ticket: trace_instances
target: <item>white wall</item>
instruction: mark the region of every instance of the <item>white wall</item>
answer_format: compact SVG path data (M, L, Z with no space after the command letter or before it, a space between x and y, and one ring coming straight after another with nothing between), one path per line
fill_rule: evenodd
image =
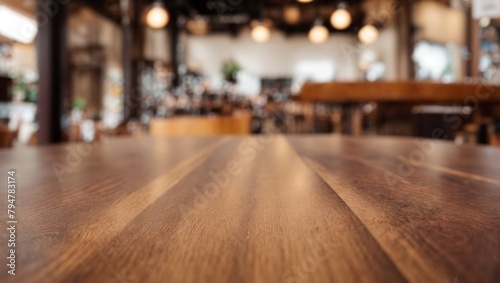
M149 28L145 28L144 57L149 60L159 60L165 62L170 62L170 52L169 35L166 29L155 30Z
M386 65L386 73L384 80L397 80L396 57L397 40L395 29L391 27L381 32L379 41L371 46L364 46L358 43L354 34L332 34L326 43L318 45L312 44L305 35L286 37L282 33L275 32L267 43L260 44L252 41L248 30L241 33L238 37L234 38L228 35L188 36L186 42L186 61L188 65L199 69L208 77L213 80L222 80L221 67L224 60L231 58L237 61L245 71L260 77L294 77L297 65L303 62L320 62L334 66L335 72L335 80L346 81L360 80L361 76L358 66L359 55L367 50L373 51L379 60L383 61Z
M262 44L256 43L251 39L248 31L241 33L237 38L233 38L228 35L190 36L187 41L187 51L186 58L188 65L194 65L199 66L205 75L212 77L222 76L220 72L223 61L231 58L237 61L245 71L261 76L270 77L293 76L296 65L302 61L323 61L331 63L337 71L338 79L351 79L356 76L356 71L353 65L346 65L347 58L342 53L339 43L354 44L353 36L344 35L331 36L329 40L323 44L317 45L311 44L305 36L296 36L287 38L279 33L273 33L269 42Z

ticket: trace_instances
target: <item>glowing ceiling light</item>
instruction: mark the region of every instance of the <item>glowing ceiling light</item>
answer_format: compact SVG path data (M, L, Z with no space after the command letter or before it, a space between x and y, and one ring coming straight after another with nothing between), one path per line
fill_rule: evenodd
M316 23L310 30L308 35L309 39L312 43L319 44L323 43L324 42L328 39L329 33L328 29L323 25L320 23Z
M315 1L313 0L297 0L298 2L303 3L309 3Z
M32 43L38 31L37 23L33 20L5 6L0 5L0 34L6 37L19 42L27 44Z
M252 39L256 42L261 43L267 42L270 38L271 37L271 33L269 27L260 22L256 23L252 29L251 34Z
M295 24L299 22L300 21L301 13L299 7L295 5L290 5L292 6L287 6L284 10L283 15L285 22L289 24Z
M149 27L155 29L159 29L164 27L168 24L169 20L169 14L166 8L159 2L155 2L148 11L146 15L146 22Z
M370 24L368 24L361 28L361 29L358 33L358 37L360 41L364 44L371 44L375 42L377 40L379 33L376 27Z
M331 25L335 28L339 30L343 30L347 28L351 24L352 18L351 20L351 15L347 10L343 8L340 8L335 11L332 14L330 19Z

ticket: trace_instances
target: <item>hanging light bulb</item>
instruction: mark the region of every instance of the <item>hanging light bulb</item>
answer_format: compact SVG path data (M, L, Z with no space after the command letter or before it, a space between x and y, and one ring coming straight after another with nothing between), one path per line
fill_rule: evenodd
M295 5L293 5L285 7L283 14L284 19L286 23L291 24L295 24L299 22L300 21L301 13L299 7Z
M314 25L309 32L308 37L311 42L316 44L320 44L324 42L328 39L329 33L328 29L319 21L317 21Z
M298 2L303 3L309 3L315 1L313 0L297 0Z
M271 36L270 28L263 23L261 22L255 22L251 32L251 36L254 41L259 43L263 43L268 41Z
M168 24L169 18L169 14L167 10L161 2L156 2L151 5L151 6L146 15L146 22L149 27L155 29L159 29L164 27Z
M346 5L344 3L343 5L339 5L339 8L333 12L330 19L331 25L335 28L339 30L343 30L347 28L351 23L352 20L351 15L346 9Z
M371 24L366 24L368 25L363 26L358 33L358 38L362 44L370 44L374 43L377 39L379 33L376 27Z

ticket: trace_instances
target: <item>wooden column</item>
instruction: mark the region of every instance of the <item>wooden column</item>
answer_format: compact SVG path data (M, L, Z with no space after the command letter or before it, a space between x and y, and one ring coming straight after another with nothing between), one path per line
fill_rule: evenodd
M481 76L479 69L480 49L480 33L479 24L477 20L472 17L472 9L468 7L467 12L466 36L467 44L467 48L469 53L469 57L466 66L466 76L474 78L480 78Z
M55 0L37 0L36 5L38 28L38 33L36 42L39 78L38 118L39 122L38 140L40 145L62 142L62 132L63 134L61 121L64 114L64 104L66 103L68 91L67 84L68 79L67 72L67 20L68 4L60 4Z
M124 122L128 122L132 119L139 119L140 117L141 94L142 94L139 80L140 72L140 64L143 59L144 41L144 28L142 22L142 14L145 8L144 1L140 0L141 1L129 1L128 7L124 12L124 16L122 22L122 40L123 42L122 61L124 73Z
M123 75L124 101L124 122L126 122L133 118L137 116L138 112L135 94L133 90L137 82L136 78L137 74L136 70L135 70L132 58L133 32L133 30L130 24L124 24L122 28L122 43L123 48L122 53Z
M179 20L179 13L178 6L177 4L171 8L171 15L170 22L168 26L170 38L170 53L171 65L173 73L173 86L176 87L180 85L179 65L181 61L180 33Z
M403 0L398 8L401 12L398 13L396 21L397 25L398 42L399 42L397 58L398 58L398 80L409 80L415 78L415 67L412 59L412 55L414 47L414 40L413 35L414 31L412 21L412 2L407 0Z

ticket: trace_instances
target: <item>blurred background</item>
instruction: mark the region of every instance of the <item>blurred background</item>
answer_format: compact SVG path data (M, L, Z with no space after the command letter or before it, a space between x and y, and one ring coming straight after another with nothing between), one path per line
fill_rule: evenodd
M460 143L499 145L500 119L500 0L360 0L338 1L314 0L279 0L259 1L225 0L202 1L198 0L0 0L0 148L20 147L63 142L100 142L112 137L245 135L250 134L314 134L337 133L352 135L392 135L444 139Z

